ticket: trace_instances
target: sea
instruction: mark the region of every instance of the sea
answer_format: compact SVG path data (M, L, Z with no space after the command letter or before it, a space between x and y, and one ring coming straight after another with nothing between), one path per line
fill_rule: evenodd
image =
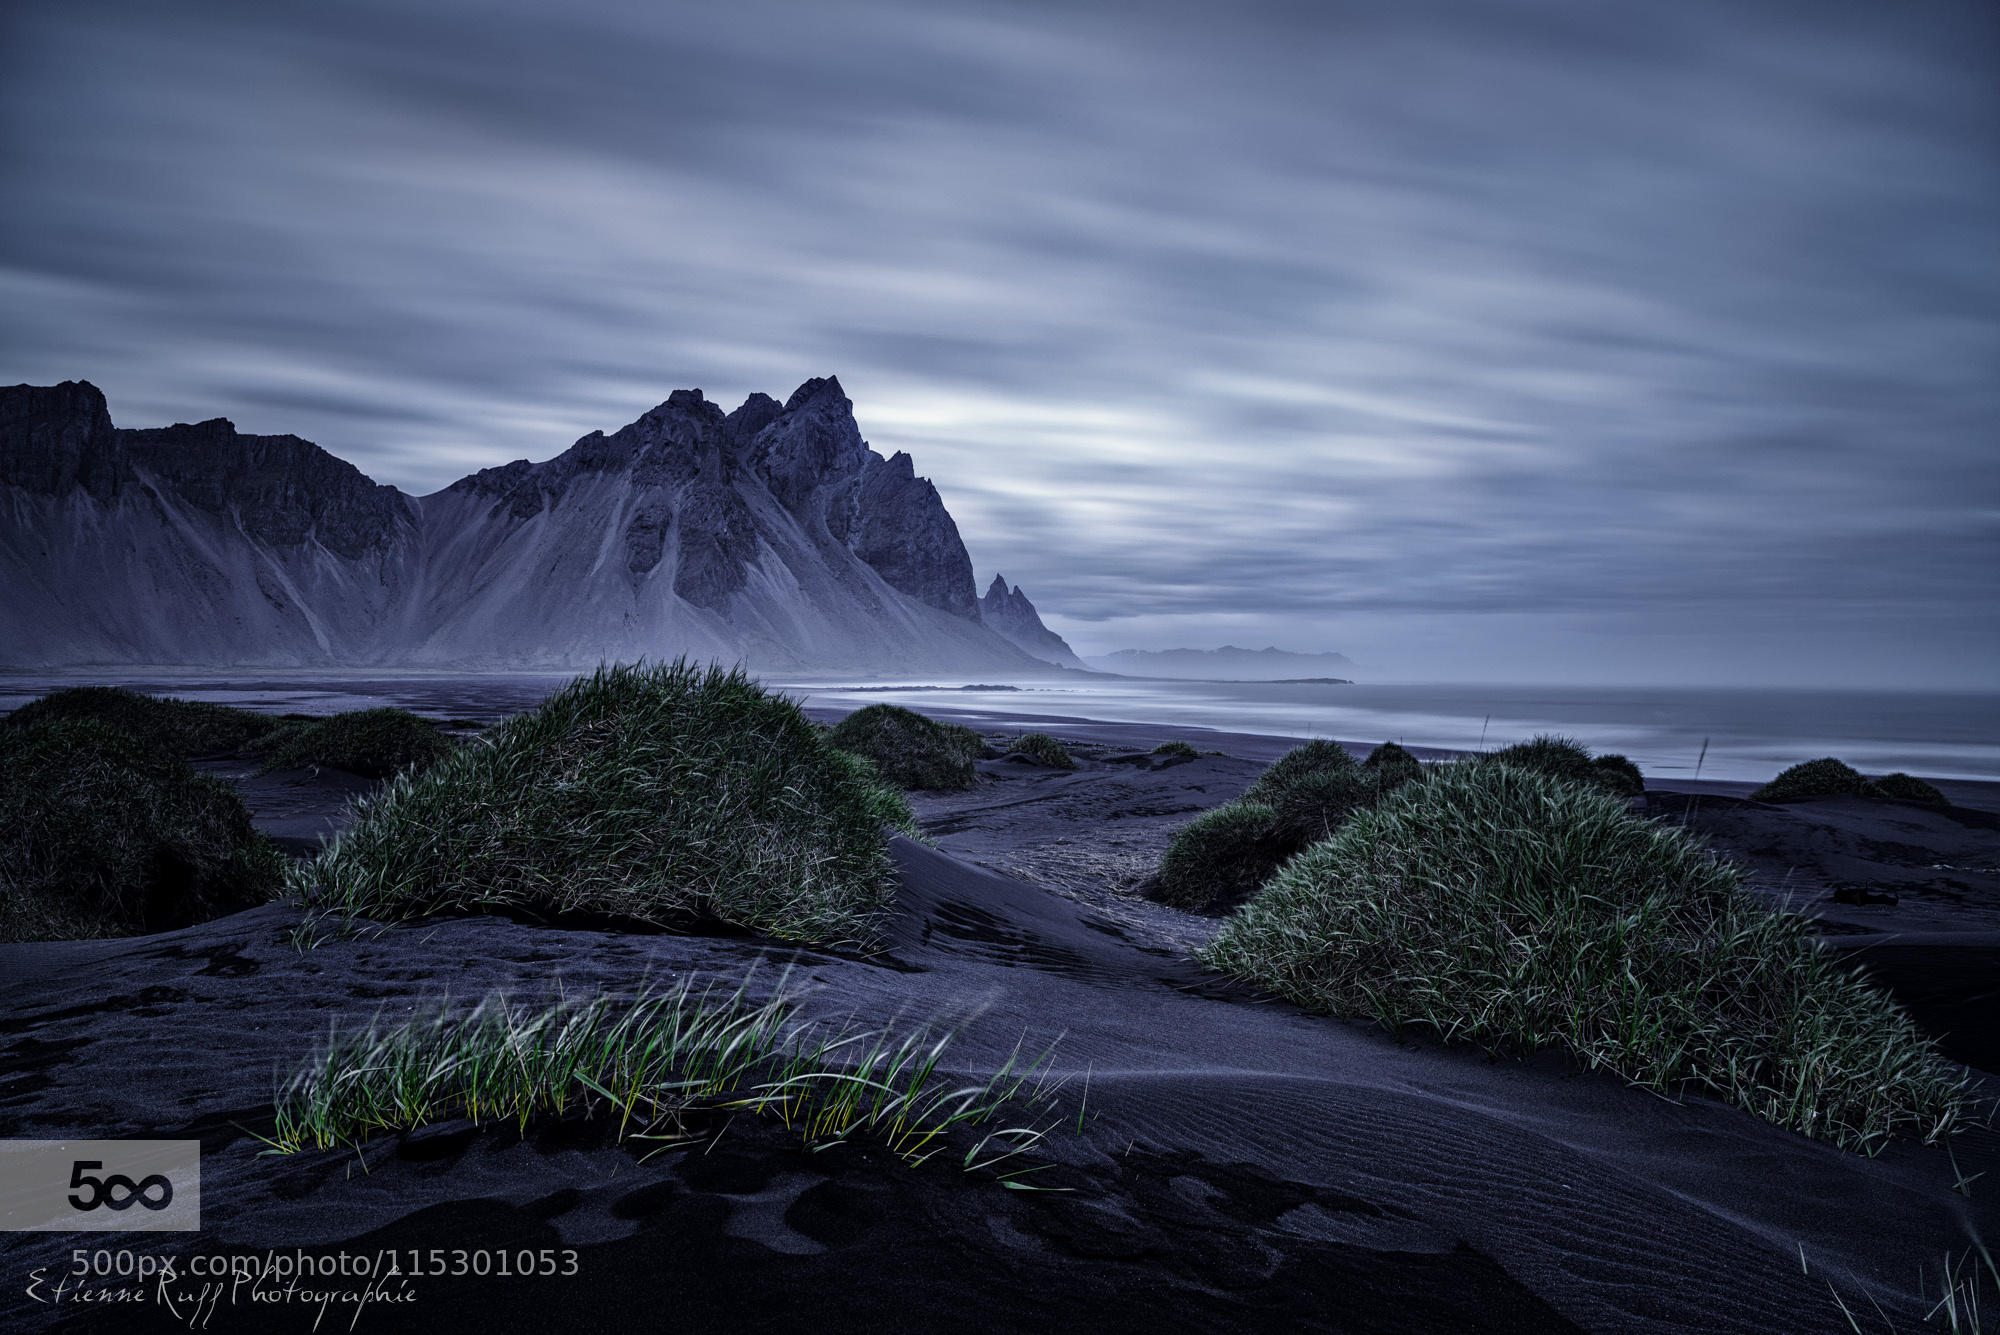
M1011 684L932 680L896 682L771 678L767 682L811 706L841 708L885 701L957 718L1003 723L1008 716L1146 724L1276 736L1482 751L1544 733L1574 737L1595 751L1625 754L1651 776L1760 781L1799 761L1832 754L1868 774L1902 771L1932 778L2000 780L2000 692L1855 690L1851 689L1195 682L1098 677ZM322 713L390 704L438 717L486 722L531 707L568 677L544 674L106 674L0 675L0 711L67 685L106 684L280 712Z

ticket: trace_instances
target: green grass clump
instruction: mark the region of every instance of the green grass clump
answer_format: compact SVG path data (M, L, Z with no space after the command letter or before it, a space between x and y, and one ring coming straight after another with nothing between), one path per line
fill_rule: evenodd
M915 839L924 840L910 804L899 788L887 782L873 763L863 757L832 747L828 759L845 783L860 794L863 811L874 823Z
M1638 765L1625 756L1613 753L1596 756L1592 764L1599 772L1599 778L1609 790L1621 796L1632 797L1642 795L1645 790L1644 776Z
M1836 758L1826 757L1792 766L1750 794L1752 800L1776 802L1820 796L1861 795L1868 791L1868 779Z
M1362 763L1364 768L1378 775L1383 791L1389 791L1422 777L1422 765L1412 754L1399 744L1385 741L1371 751Z
M1644 792L1643 777L1635 764L1621 756L1593 757L1587 748L1573 738L1545 734L1495 751L1482 758L1485 762L1503 764L1628 797Z
M1940 790L1926 781L1900 772L1876 778L1870 782L1870 787L1876 795L1897 800L1944 805L1949 805L1948 800Z
M829 731L833 746L871 761L886 780L906 790L968 790L977 784L977 773L973 762L984 750L983 740L971 729L934 720L912 710L889 704L876 704L852 713Z
M435 1008L392 1025L332 1034L326 1046L279 1087L270 1146L280 1152L359 1146L380 1135L456 1118L526 1127L533 1119L577 1113L611 1119L616 1136L669 1142L687 1139L687 1121L699 1115L742 1113L780 1119L814 1147L865 1136L914 1164L938 1154L954 1131L991 1124L1007 1109L1032 1116L1053 1097L1040 1059L1022 1064L1019 1052L985 1081L946 1080L937 1070L951 1035L829 1028L799 1021L788 998L751 1003L742 991L721 998L683 986L620 1003L603 997L528 1007L495 995L467 1014ZM987 1132L964 1151L963 1166L976 1169L1004 1162L1039 1142L1049 1126L1018 1124Z
M1295 859L1229 921L1202 959L1310 1008L1428 1029L1448 1039L1521 1049L1559 1048L1657 1091L1699 1088L1784 1127L1867 1152L1899 1132L1934 1140L1957 1129L1969 1110L1968 1081L1885 995L1831 961L1802 917L1771 912L1751 897L1735 867L1715 860L1686 831L1634 818L1616 795L1510 765L1476 761L1440 768L1348 821L1339 833Z
M357 917L405 919L440 913L506 912L541 920L606 917L671 926L716 920L800 941L863 943L892 901L895 882L884 823L915 829L905 800L882 785L867 761L838 751L789 699L766 692L744 673L677 662L666 666L605 668L562 689L532 712L514 717L419 774L403 773L354 807L355 821L315 862L294 873L294 886L310 908Z
M1206 811L1176 831L1147 890L1156 901L1198 912L1239 902L1257 890L1293 852L1277 835L1279 815L1275 807L1245 798Z
M1158 901L1193 911L1217 911L1240 903L1308 845L1328 836L1353 813L1378 801L1384 790L1382 773L1363 768L1337 742L1313 741L1296 748L1271 765L1240 798L1204 813L1175 832L1157 870L1143 889Z
M180 927L268 901L283 882L283 856L255 829L243 804L229 783L195 771L179 756L93 719L56 717L0 730L0 942L120 936Z
M1792 766L1749 795L1753 800L1779 802L1825 796L1871 796L1948 806L1948 799L1932 784L1904 773L1893 773L1872 780L1835 758L1825 757Z
M262 771L316 766L343 770L366 778L386 778L405 769L421 769L451 754L454 743L431 723L404 709L383 707L287 723L251 745L263 758Z
M1355 770L1358 766L1352 755L1336 742L1320 739L1309 741L1292 749L1268 767L1244 795L1251 800L1269 800L1293 785L1306 775L1327 772Z
M1484 758L1492 763L1508 765L1576 783L1602 786L1591 752L1574 738L1545 734L1494 751Z
M1185 740L1175 739L1160 744L1153 748L1150 754L1161 757L1195 759L1200 754L1197 748Z
M1066 770L1075 770L1077 765L1067 748L1059 739L1043 732L1033 732L1023 735L1014 741L1009 749L1010 754L1024 755L1045 766Z
M77 687L53 693L23 706L6 717L9 724L19 727L60 719L88 719L103 723L178 756L189 758L237 752L281 725L273 716L221 705L154 696L114 687Z
M1387 789L1385 776L1357 767L1302 773L1282 787L1267 788L1265 802L1275 811L1274 833L1287 858L1308 845L1331 835L1352 814L1379 801Z

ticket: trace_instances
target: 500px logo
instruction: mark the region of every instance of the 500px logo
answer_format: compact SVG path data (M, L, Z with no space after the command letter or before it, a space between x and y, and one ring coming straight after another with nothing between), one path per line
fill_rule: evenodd
M199 1228L200 1150L198 1141L54 1141L0 1140L0 1230L75 1232L146 1231L194 1231Z
M84 1169L103 1169L103 1161L77 1160L72 1163L69 1186L74 1187L90 1187L90 1193L86 1198L73 1194L68 1197L69 1203L79 1211L89 1211L104 1207L118 1212L137 1204L154 1211L167 1209L173 1198L173 1184L166 1174L151 1174L139 1180L120 1174L101 1178L86 1175Z

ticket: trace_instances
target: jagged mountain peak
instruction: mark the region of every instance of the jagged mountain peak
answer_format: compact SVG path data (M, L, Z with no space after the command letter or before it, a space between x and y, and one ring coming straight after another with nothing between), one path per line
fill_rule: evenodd
M1035 607L1020 586L1010 587L1003 576L998 573L979 603L980 615L983 622L1025 651L1047 662L1066 667L1083 668L1082 661L1062 638L1043 624Z
M753 465L771 491L788 510L799 511L814 488L838 475L859 474L871 454L861 436L850 403L835 377L808 380L793 392L781 412L759 430L750 449Z
M729 414L698 389L682 389L616 432L593 431L553 458L485 469L420 500L369 480L348 464L296 436L245 436L224 419L145 430L117 430L96 387L81 382L0 391L0 637L9 665L55 666L67 663L565 665L685 652L776 667L833 666L863 670L1033 672L1037 660L985 624L964 545L936 489L901 451L886 460L868 448L837 378L808 379L784 402L755 393Z
M784 405L784 412L794 412L816 404L824 404L829 411L851 415L852 406L837 377L830 376L810 378L797 387Z
M761 392L754 392L736 409L728 415L726 422L733 438L740 441L748 441L784 411L783 406L774 398Z

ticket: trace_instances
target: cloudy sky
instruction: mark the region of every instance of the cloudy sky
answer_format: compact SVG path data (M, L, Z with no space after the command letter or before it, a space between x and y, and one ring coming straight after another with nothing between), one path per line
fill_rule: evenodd
M945 495L981 571L1018 580L1081 650L1247 643L1348 651L1371 677L1995 684L2000 629L2000 46L1987 0L1399 0L1387 3L662 3L604 0L290 4L23 0L0 17L0 382L96 381L123 426L227 416L245 430L299 433L412 492L625 423L681 385L729 402L837 372L878 450L908 449Z

